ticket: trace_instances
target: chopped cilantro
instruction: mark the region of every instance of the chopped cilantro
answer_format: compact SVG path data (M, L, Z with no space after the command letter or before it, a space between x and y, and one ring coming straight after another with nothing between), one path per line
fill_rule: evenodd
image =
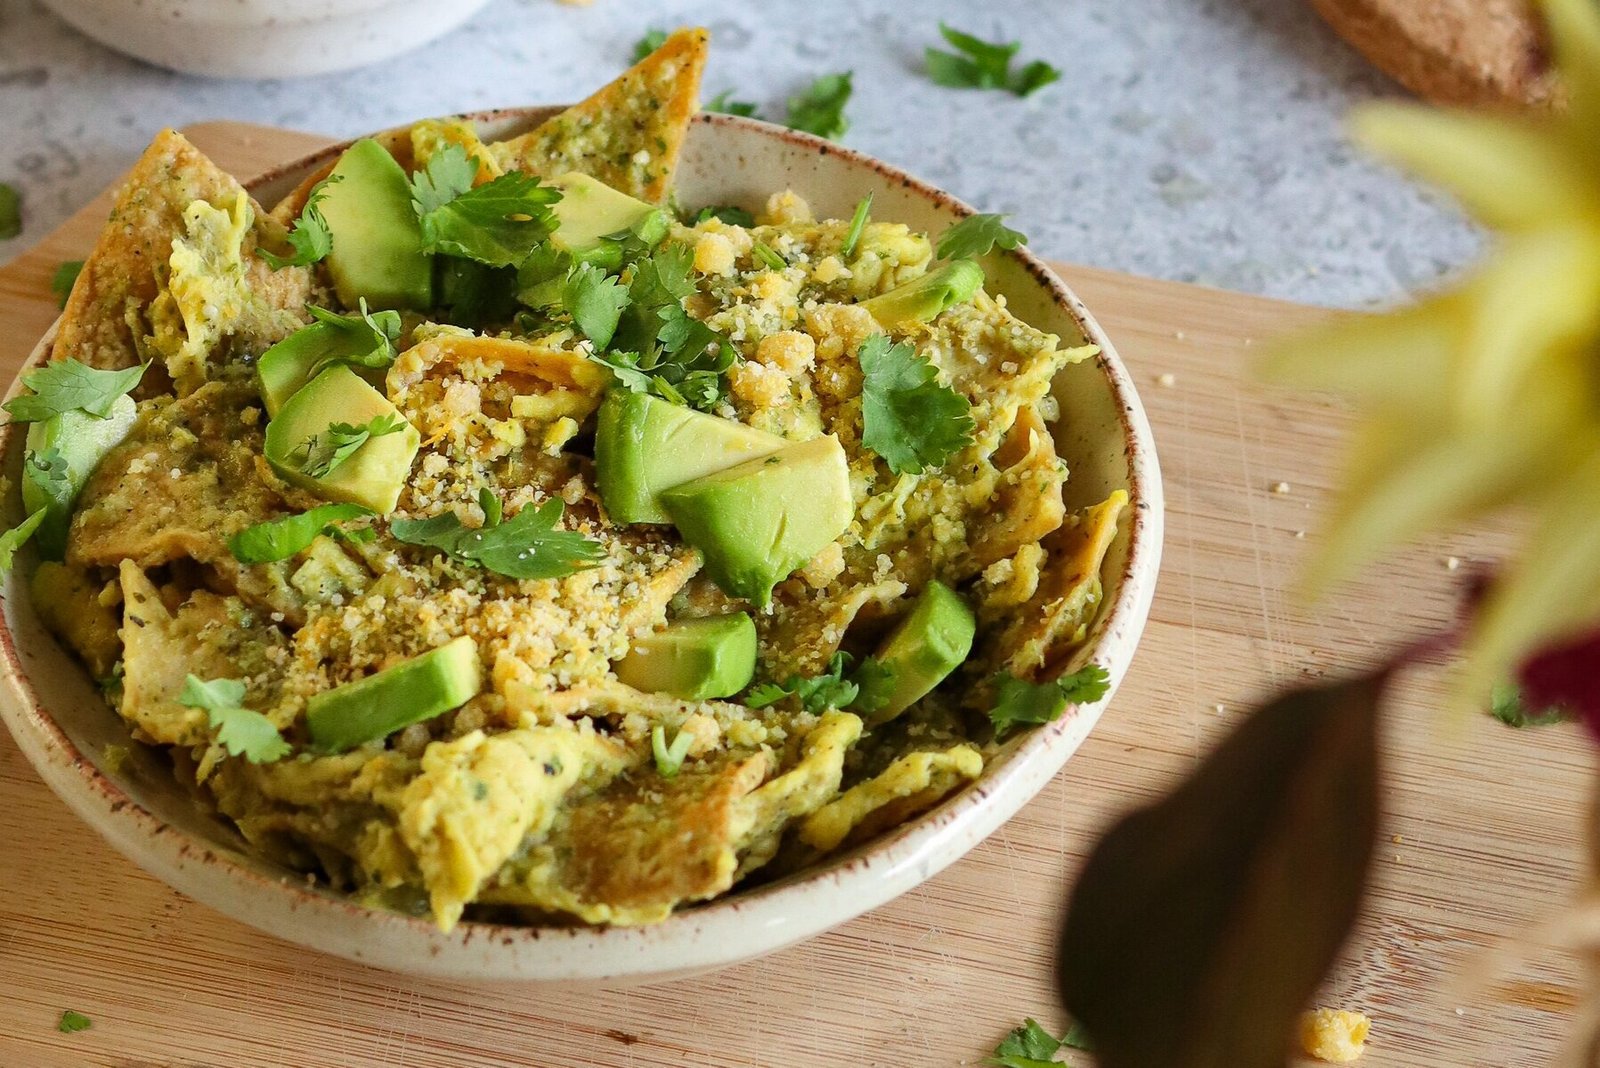
M1059 79L1062 71L1041 60L1034 60L1015 73L1010 69L1012 60L1020 47L1020 42L988 42L957 30L941 22L940 31L945 40L956 49L956 53L930 47L925 51L925 65L929 77L939 85L955 88L1004 89L1023 97Z
M498 498L489 487L481 487L477 496L478 503L484 514L484 528L497 526L501 523L503 516L503 502Z
M632 54L632 63L640 62L662 46L668 38L667 32L658 28L652 28L635 43Z
M13 565L15 553L33 534L44 520L47 509L41 508L36 510L16 526L0 534L0 578L8 575Z
M322 433L313 435L291 451L288 461L309 477L322 478L332 473L370 440L399 432L408 425L407 421L397 414L384 413L363 424L333 423Z
M515 579L542 579L563 577L592 567L605 558L605 548L598 542L576 532L555 529L564 511L562 500L552 499L537 508L525 507L511 518L476 530L464 526L452 511L424 520L397 519L390 523L391 534L404 543L432 547L459 561Z
M840 138L849 129L849 122L844 113L844 108L851 96L853 71L822 75L803 91L788 101L787 126L833 140Z
M837 652L829 660L827 669L823 674L809 678L794 675L781 683L763 683L753 687L746 693L743 703L753 709L767 707L789 696L797 697L805 712L819 714L827 710L858 707L867 712L874 711L887 699L889 686L892 681L892 670L869 656L847 679L853 659L849 653ZM870 707L861 703L865 689Z
M568 274L562 293L562 303L584 335L592 341L596 350L603 350L610 345L623 311L631 302L630 292L618 280L592 264L580 263Z
M257 248L257 254L275 270L290 266L306 266L321 260L328 255L332 247L332 236L327 223L320 210L320 203L329 184L341 181L343 176L331 174L313 187L301 212L285 239L293 252L287 257L281 257L263 248Z
M997 1068L1053 1068L1058 1064L1053 1057L1066 1041L1056 1039L1031 1017L1024 1024L1014 1029L999 1043L986 1063Z
M945 229L937 242L937 255L943 259L974 258L986 254L996 245L1004 249L1013 249L1028 242L1025 235L1004 225L1005 214L976 213Z
M989 714L997 739L1017 725L1038 725L1056 720L1069 704L1087 704L1102 699L1109 687L1109 675L1101 665L1090 664L1071 674L1057 679L1035 684L1003 672L995 678L996 700Z
M61 1015L57 1027L58 1031L65 1033L75 1033L89 1029L92 1025L92 1020L86 1015L73 1010L64 1010Z
M1080 1023L1074 1022L1061 1040L1061 1045L1067 1048L1092 1052L1094 1046Z
M21 201L19 192L11 185L0 182L0 241L16 237L21 231Z
M64 309L78 277L84 266L84 260L68 260L59 263L52 275L50 285L52 293L57 297L59 307Z
M679 771L693 742L692 734L681 729L677 731L670 746L666 743L664 726L656 725L651 731L652 751L658 773L665 778L674 778Z
M39 452L29 451L25 454L23 472L24 478L38 488L45 497L64 509L72 503L74 489L69 478L68 465L59 448L51 447Z
M937 371L929 360L917 355L909 342L890 343L886 334L874 334L863 341L858 352L863 376L862 395L863 445L883 458L895 474L920 473L928 466L936 467L972 441L975 425L970 414L970 402L950 387L939 384Z
M261 564L289 559L305 549L320 535L355 534L343 531L336 524L374 514L369 509L351 502L319 506L298 514L254 524L228 538L227 545L234 558L243 564Z
M841 258L848 259L853 256L870 217L870 211L873 197L870 193L857 204L840 250Z
M784 271L789 266L783 257L764 242L757 240L752 243L752 255L768 268L777 271Z
M17 397L3 406L15 422L40 421L65 411L80 410L102 419L109 417L112 406L118 398L132 390L139 382L148 364L117 370L102 370L90 367L72 358L54 360L23 376L23 385L32 392Z
M744 117L759 118L757 105L753 102L733 100L728 99L733 90L724 90L704 105L703 110L710 112L724 113Z
M325 348L309 368L306 377L307 382L334 365L356 366L376 370L387 369L394 361L396 352L394 344L402 330L399 313L392 310L369 312L365 299L361 297L358 314L344 315L312 305L306 307L316 323L332 329L324 332L328 340Z
M414 211L421 217L440 209L472 188L479 168L477 159L469 155L461 145L449 144L430 155L423 169L412 175L410 181Z
M1494 687L1491 697L1490 713L1502 723L1515 728L1545 726L1572 718L1568 710L1559 706L1534 710L1527 706L1518 687L1513 683L1504 683Z
M693 225L714 217L727 225L746 227L752 227L756 224L753 214L743 208L727 205L701 207L692 220Z
M870 715L883 707L894 691L896 675L894 667L868 655L863 659L851 678L858 685L858 695L851 705L852 710Z
M459 146L450 143L431 156L423 170L411 178L413 205L421 224L424 251L460 257L498 268L520 264L555 228L550 206L562 197L558 189L540 184L539 178L514 170L480 186L473 186L479 163Z
M272 763L288 755L291 748L270 720L259 712L242 707L246 689L242 681L227 679L204 681L189 673L176 701L182 706L206 710L212 728L217 731L216 740L230 755L243 757L253 764Z

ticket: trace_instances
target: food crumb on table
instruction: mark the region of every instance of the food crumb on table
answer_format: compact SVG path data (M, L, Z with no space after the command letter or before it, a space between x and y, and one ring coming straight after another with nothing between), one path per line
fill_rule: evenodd
M1357 1011L1317 1008L1302 1015L1300 1023L1300 1037L1302 1050L1309 1056L1328 1063L1352 1063L1362 1055L1370 1027L1370 1020L1365 1014Z
M1170 372L1160 374L1157 378L1158 385L1164 388L1170 388L1175 386L1177 382L1177 376Z
M1272 493L1276 495L1286 495L1291 492L1291 485L1284 481L1277 481L1272 484L1270 488Z

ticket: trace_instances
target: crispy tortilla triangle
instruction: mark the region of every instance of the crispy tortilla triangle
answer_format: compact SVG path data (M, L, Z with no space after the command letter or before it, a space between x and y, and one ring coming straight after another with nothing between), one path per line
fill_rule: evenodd
M487 150L503 170L522 170L548 178L575 170L590 175L623 192L651 203L661 203L666 197L689 122L698 107L698 90L710 40L706 29L679 29L657 50L581 103L559 114L533 130L514 139L489 145Z

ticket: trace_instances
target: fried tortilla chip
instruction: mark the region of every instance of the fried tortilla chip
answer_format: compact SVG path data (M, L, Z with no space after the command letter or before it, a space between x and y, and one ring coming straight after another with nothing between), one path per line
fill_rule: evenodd
M706 29L682 29L672 34L660 48L584 101L550 119L537 128L512 140L490 144L487 151L503 170L520 170L549 178L572 170L590 175L627 194L654 204L665 200L689 122L698 107L698 90L710 40Z

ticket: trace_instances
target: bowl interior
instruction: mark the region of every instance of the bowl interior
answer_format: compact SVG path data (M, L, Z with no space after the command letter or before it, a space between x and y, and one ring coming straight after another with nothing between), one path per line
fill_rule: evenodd
M948 865L999 825L1050 779L1086 735L1105 703L1076 709L1054 724L1013 738L975 783L915 821L797 876L687 909L655 927L635 929L527 928L465 923L446 936L424 919L368 911L257 858L228 824L204 811L155 752L133 743L82 667L49 637L23 588L27 560L5 586L0 708L28 757L68 803L135 861L198 899L283 937L390 968L459 978L599 980L670 976L727 964L779 948L873 908ZM1134 497L1104 568L1104 608L1077 660L1092 658L1121 679L1149 607L1159 555L1161 499L1153 446L1131 383L1099 329L1054 276L1028 255L1001 253L986 261L990 291L1004 295L1019 316L1075 345L1087 339L1103 346L1101 357L1066 368L1054 386L1063 411L1056 428L1058 450L1070 466L1069 507L1098 501L1119 487ZM676 192L682 205L733 204L756 209L774 191L793 188L809 201L818 217L848 217L861 196L873 195L873 215L936 233L968 211L961 203L859 154L763 123L717 115L701 115L686 142ZM334 148L283 167L251 185L258 200L269 206L337 152ZM487 140L527 129L555 109L524 109L476 116ZM9 426L0 430L3 470L17 483L24 436ZM48 336L32 359L48 356Z

